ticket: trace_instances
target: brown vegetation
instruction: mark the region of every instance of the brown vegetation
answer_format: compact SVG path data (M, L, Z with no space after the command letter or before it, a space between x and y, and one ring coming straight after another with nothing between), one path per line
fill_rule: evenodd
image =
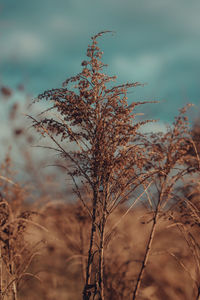
M112 82L117 78L103 73L102 53L97 45L97 39L106 32L102 32L92 37L92 44L88 46L87 53L88 60L82 62L82 72L66 80L62 88L47 91L37 97L35 102L45 99L49 105L43 112L28 114L33 126L41 135L40 153L55 153L57 157L51 157L50 165L54 165L54 171L46 171L39 166L45 162L33 157L30 145L38 139L30 130L26 131L24 126L17 121L18 104L12 105L9 115L10 123L13 128L13 138L22 155L24 168L23 177L20 184L17 175L13 174L9 152L1 166L0 177L0 300L35 299L81 299L85 300L144 299L200 299L200 251L199 228L200 224L199 201L199 128L197 123L191 132L186 115L189 105L182 109L172 125L163 133L142 133L141 126L153 121L137 119L137 108L148 103L155 105L155 101L127 103L128 90L142 84L137 82L113 86ZM0 89L7 99L12 96L4 89Z

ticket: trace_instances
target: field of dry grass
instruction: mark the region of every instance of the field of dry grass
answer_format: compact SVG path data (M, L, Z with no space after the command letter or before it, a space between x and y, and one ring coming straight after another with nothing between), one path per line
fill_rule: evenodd
M76 201L72 203L58 202L56 198L50 200L43 194L38 202L27 202L30 196L23 188L6 181L6 177L1 177L1 204L0 208L1 218L1 289L5 291L1 295L1 299L28 299L32 300L41 299L51 300L58 299L82 299L82 292L84 286L91 226L91 220L82 204ZM174 209L168 210L159 217L154 238L137 299L197 299L197 289L199 277L199 222L195 221L194 212L181 205ZM153 212L143 206L139 205L127 212L129 206L124 205L112 214L108 220L105 236L105 254L104 267L105 299L132 299L133 292L144 257L152 225ZM199 202L199 197L196 189L192 202L197 206ZM12 294L15 286L17 294ZM70 193L65 197L70 199Z
M1 300L26 299L34 300L39 299L49 300L60 299L82 299L82 293L84 287L91 228L91 219L82 203L78 200L70 202L71 193L66 191L59 193L59 186L55 184L56 176L43 177L43 184L39 187L36 179L36 187L41 189L39 193L12 180L8 156L1 168L1 199L0 206L1 228L0 234L1 258L0 264L1 274ZM141 283L137 299L197 299L199 280L200 245L199 234L199 190L197 185L193 192L189 188L188 202L189 206L182 203L160 213L149 255ZM129 211L130 205L124 204L113 212L108 219L105 234L104 257L104 273L105 299L131 299L145 255L152 226L154 211L147 206L138 204ZM55 193L49 194L51 185ZM93 268L97 267L97 263L94 258Z
M39 279L35 278L27 278L20 286L19 291L19 299L28 299L32 300L41 299L51 300L56 299L82 299L82 292L83 288L89 239L90 225L89 219L81 216L83 208L74 204L64 205L59 206L51 205L41 211L39 216L34 219L36 223L42 225L45 229L35 226L30 226L27 231L26 238L30 247L35 248L36 254L29 268L28 272L37 275ZM171 221L163 219L159 222L156 233L149 260L147 266L138 299L187 299L194 299L197 292L194 278L196 278L196 265L192 254L183 235L177 226ZM129 213L119 224L111 236L109 244L106 248L105 253L105 285L106 289L105 294L106 299L131 299L132 294L141 263L142 263L151 224L148 222L151 217L148 212L143 209L139 208L134 211ZM119 210L111 217L107 230L110 231L123 215L123 210ZM193 228L192 232L199 244L199 232L198 228Z

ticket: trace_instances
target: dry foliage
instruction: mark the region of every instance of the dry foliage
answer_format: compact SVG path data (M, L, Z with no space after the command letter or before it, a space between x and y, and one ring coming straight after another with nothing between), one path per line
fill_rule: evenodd
M66 299L101 300L112 299L200 299L200 254L199 227L200 223L199 204L199 128L197 123L191 132L186 115L189 105L182 109L172 125L167 128L166 132L145 134L141 130L142 126L154 120L138 120L137 108L156 101L127 103L128 90L143 85L137 82L118 85L112 85L116 77L107 75L102 71L106 66L102 61L102 53L96 40L109 31L95 35L87 49L87 60L82 61L82 72L66 80L61 88L45 91L34 102L46 100L47 108L35 116L29 116L33 126L41 135L41 139L47 142L39 146L43 151L56 153L56 158L51 158L50 165L61 167L59 172L41 172L41 161L32 158L32 153L25 148L25 143L29 145L36 141L34 134L26 131L23 125L15 121L18 116L18 104L14 103L9 113L15 144L19 148L24 160L24 174L28 174L28 181L19 184L11 170L11 161L9 153L0 168L0 300L35 299ZM12 95L9 89L1 87L1 93L7 101ZM58 183L64 179L65 185L59 190ZM71 185L74 193L72 196Z

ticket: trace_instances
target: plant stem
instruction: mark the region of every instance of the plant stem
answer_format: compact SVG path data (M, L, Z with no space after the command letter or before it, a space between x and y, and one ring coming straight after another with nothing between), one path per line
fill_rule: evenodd
M104 242L105 232L106 216L106 212L104 209L101 222L101 226L100 231L101 231L100 238L100 246L99 263L99 281L100 299L98 300L104 300Z
M139 290L143 277L144 272L149 256L151 248L155 233L158 218L158 214L161 200L160 198L157 204L153 219L153 222L149 238L146 249L144 257L140 271L138 275L136 285L134 290L132 299L134 300L137 298Z
M88 252L88 258L86 272L86 279L84 288L83 293L83 300L89 300L91 295L90 290L91 286L90 288L91 281L90 283L91 275L91 266L93 259L93 253L94 237L96 229L96 221L97 203L97 193L98 192L94 191L93 202L92 222L91 226L90 243L90 244Z
M200 287L198 287L198 293L196 299L197 300L199 300L200 298Z

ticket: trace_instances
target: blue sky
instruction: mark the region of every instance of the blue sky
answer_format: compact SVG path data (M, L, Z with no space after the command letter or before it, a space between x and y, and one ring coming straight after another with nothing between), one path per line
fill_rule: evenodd
M191 102L197 105L195 111L199 111L200 95L200 0L194 0L78 0L2 0L0 4L0 84L7 85L14 89L20 84L24 84L28 93L34 96L47 89L59 87L65 79L81 71L80 63L85 57L86 49L91 36L102 30L115 30L115 35L106 35L99 40L101 48L104 52L103 61L109 65L107 70L109 74L118 75L117 83L140 81L148 84L143 88L137 88L130 96L130 102L137 100L149 100L154 99L164 101L158 105L148 106L149 118L159 118L161 123L171 121L179 109L187 102Z

